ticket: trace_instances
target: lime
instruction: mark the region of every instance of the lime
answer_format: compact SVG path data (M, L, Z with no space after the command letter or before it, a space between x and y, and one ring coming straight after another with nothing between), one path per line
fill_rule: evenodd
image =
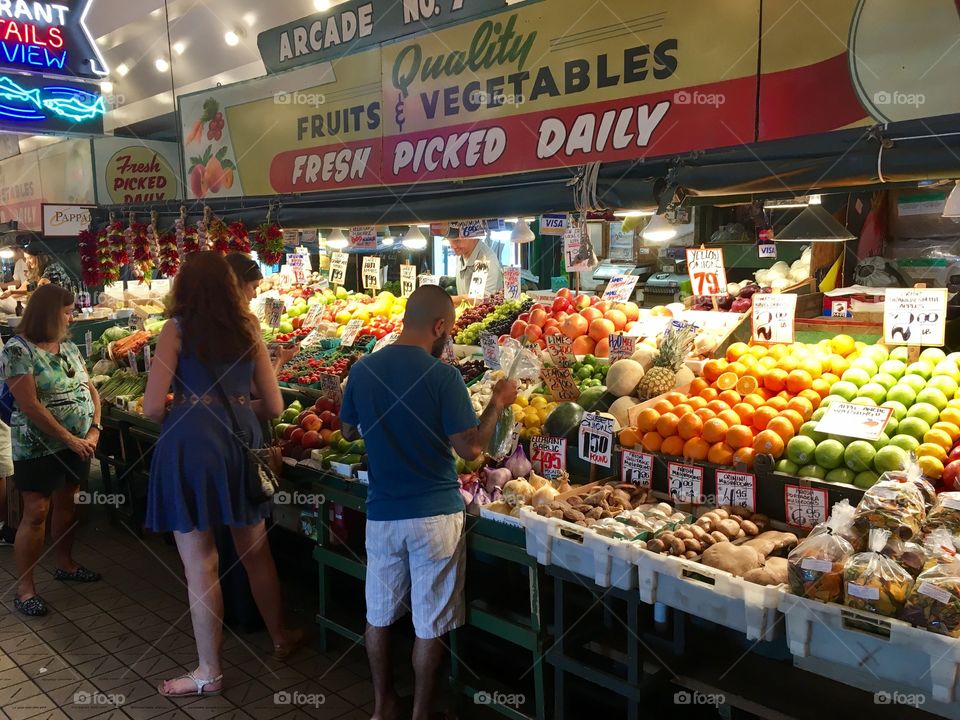
M911 435L904 434L900 433L893 436L888 444L896 446L908 452L914 452L920 444L919 440Z
M854 485L859 488L866 489L872 486L878 481L879 477L874 471L864 471L857 474L853 480Z
M909 459L907 451L896 445L891 444L883 448L877 452L874 458L874 468L878 473L897 471L905 469Z
M866 441L862 440L856 440L848 445L844 452L844 464L851 470L858 472L871 469L873 465L873 460L877 452L873 445Z
M841 377L841 381L848 382L853 384L859 387L869 382L871 375L876 374L876 370L875 365L873 371L869 372L862 367L852 366L844 372Z
M931 425L939 420L939 413L941 408L937 407L935 404L920 400L921 395L925 394L925 390L918 394L918 402L909 408L907 413L907 417L916 417L922 419L929 425ZM942 407L946 408L946 401L945 399Z
M853 471L844 467L829 470L824 479L829 482L836 482L849 484L853 483L856 475Z
M834 396L838 396L845 400L849 401L856 397L859 387L860 386L850 381L842 380L835 383L831 388L829 397ZM865 377L869 380L869 375Z
M827 438L827 435L816 430L818 424L815 420L811 420L804 423L801 427L799 433L801 436L805 436L813 439L816 444ZM813 416L816 417L816 412Z
M797 435L789 440L786 447L787 458L798 465L804 465L810 462L814 456L817 444L812 438L804 435Z
M800 467L797 473L799 477L804 477L820 479L825 479L827 471L827 469L818 465L811 464Z
M816 446L814 456L818 465L828 469L833 469L839 467L843 462L845 449L843 444L837 440L832 438L823 441Z
M796 475L799 468L797 464L786 458L779 460L775 466L776 471L794 475Z

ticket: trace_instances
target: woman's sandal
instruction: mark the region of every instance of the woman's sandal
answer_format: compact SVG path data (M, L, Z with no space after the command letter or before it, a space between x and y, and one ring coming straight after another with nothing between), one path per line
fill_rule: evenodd
M89 583L98 581L102 578L100 574L90 570L79 564L77 569L72 572L57 568L54 575L55 579L62 581L67 581L83 583Z
M166 682L172 682L182 679L189 679L194 682L196 688L196 692L181 692L177 693L165 692L163 689L163 681L158 687L158 691L161 696L175 698L181 697L204 696L219 696L222 692L222 688L215 690L205 691L204 688L209 685L222 681L223 675L221 674L214 678L210 679L197 679L192 672L186 674Z
M285 660L289 658L304 646L308 640L308 633L304 630L300 630L299 635L295 637L285 645L274 645L272 656L274 659Z
M39 595L35 595L25 600L15 599L14 604L15 609L25 616L36 617L44 616L48 613L48 608L44 600Z

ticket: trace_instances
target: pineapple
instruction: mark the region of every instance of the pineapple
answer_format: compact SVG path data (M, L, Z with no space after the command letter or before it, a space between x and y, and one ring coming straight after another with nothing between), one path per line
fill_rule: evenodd
M660 346L659 351L650 370L645 373L637 388L637 395L639 399L646 400L668 392L674 388L677 371L681 369L687 356L692 348L696 331L692 326L686 325L680 329L673 328L666 333Z

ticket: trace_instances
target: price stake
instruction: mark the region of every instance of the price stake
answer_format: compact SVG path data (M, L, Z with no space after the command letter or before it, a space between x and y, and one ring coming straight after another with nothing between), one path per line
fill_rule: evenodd
M754 474L741 472L723 471L718 470L716 474L717 492L717 505L740 507L755 511L755 493L756 479Z
M586 413L580 425L579 432L579 457L588 462L606 467L610 467L612 463L613 430L613 418L607 418L595 413Z
M501 368L500 357L500 347L498 343L497 336L491 333L485 331L480 333L480 341L485 365L490 369L496 370Z
M137 356L132 350L128 350L128 363L130 368L134 374L138 374L139 372L137 361Z
M621 334L611 334L608 336L609 348L609 359L611 364L618 360L631 357L635 351L636 347L637 338L628 336Z
M785 519L787 524L799 528L810 528L826 521L828 509L828 492L824 489L789 485L785 485Z
M399 338L399 333L395 331L386 335L377 341L372 351L374 353L394 343Z
M380 290L380 258L377 256L364 256L362 263L361 275L364 289L369 290Z
M576 358L572 350L572 339L562 335L548 335L546 339L547 350L556 365L560 367L570 367L576 362Z
M794 321L798 295L791 293L757 293L753 296L752 313L752 335L754 343L790 344L794 343Z
M481 300L485 297L488 272L487 263L477 262L474 266L468 291L468 298L476 300Z
M448 334L441 356L441 361L450 365L457 366L459 365L454 348L452 339Z
M151 368L152 358L152 353L149 344L146 344L143 349L144 372L149 372Z
M344 285L348 265L349 257L346 253L340 252L333 252L331 256L329 281L331 285L338 286Z
M572 371L569 367L545 367L541 369L541 377L543 381L547 386L555 402L574 401L580 397L580 391L575 382Z
M416 266L404 264L400 266L400 279L401 297L408 298L413 292L416 287L417 270Z
M271 298L265 298L265 309L266 323L272 328L278 328L280 324L282 315L286 310L284 302L282 300Z
M430 274L421 274L419 277L419 286L430 285L439 285L439 276Z
M298 253L286 254L286 265L289 269L293 277L295 284L303 284L305 279L304 261L305 259L303 255Z
M331 397L336 400L338 406L341 399L341 378L335 374L325 373L320 375L320 388L322 393Z
M341 345L347 347L353 346L360 332L364 325L364 321L358 318L349 320L341 337Z
M92 331L88 330L84 334L85 352L85 356L89 358L92 353Z
M725 296L727 284L723 254L723 250L719 248L686 249L687 268L691 281L694 295L701 296Z
M891 344L933 346L939 347L945 345L945 327L948 292L946 288L890 288L885 291L884 312L884 343Z
M877 441L883 432L893 412L893 408L857 405L850 403L836 402L829 405L826 412L817 424L815 430L819 432L857 438L870 441Z
M503 269L504 289L504 300L516 300L520 298L521 294L520 268L516 267L507 267Z
M612 302L625 303L631 301L634 290L639 279L639 276L633 275L615 276L611 278L603 294L603 299Z
M650 454L624 449L621 455L621 482L630 483L645 488L650 488L652 480L654 457Z
M309 328L315 328L320 321L324 313L325 305L321 304L316 304L312 306L304 317L302 327Z
M701 504L702 495L703 467L671 462L668 465L668 477L669 495L671 499L679 503L692 504Z
M530 438L531 462L533 469L537 474L552 480L558 477L566 468L567 439L544 436L534 436Z

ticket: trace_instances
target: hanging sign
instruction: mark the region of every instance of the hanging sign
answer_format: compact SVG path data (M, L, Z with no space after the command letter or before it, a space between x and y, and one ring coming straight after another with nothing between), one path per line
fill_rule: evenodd
M42 208L42 226L44 237L76 237L82 232L89 230L91 219L91 213L90 206L72 205L57 205L43 203Z
M504 300L516 300L520 298L521 294L521 281L520 277L521 271L519 267L503 267L504 291Z
M614 419L594 413L586 413L581 421L579 431L579 457L588 462L610 468L612 462L613 430Z
M364 325L364 321L358 318L349 320L341 337L341 345L345 347L349 347L353 345Z
M700 504L702 496L702 486L704 469L702 467L672 462L668 462L668 479L669 497L676 502L688 504Z
M794 343L794 323L797 300L798 296L793 293L755 293L752 299L752 338L755 343L790 344Z
M543 367L541 370L541 378L547 386L555 402L574 401L580 397L580 391L576 383L570 367Z
M530 438L531 462L534 472L543 477L552 480L558 477L566 468L567 439L539 435Z
M639 279L638 275L628 275L626 276L614 276L609 282L603 294L603 299L615 303L625 303L631 301L633 293Z
M470 299L481 300L485 297L488 273L487 263L477 262L474 266L467 295Z
M333 252L331 256L330 265L330 272L329 281L331 285L343 285L345 281L346 273L349 260L349 256L345 253L341 252Z
M697 296L727 296L727 281L725 271L723 252L722 248L690 248L686 250L687 270L691 281L693 294Z
M363 288L367 290L379 290L381 285L380 280L380 257L376 256L363 256L362 267L361 273Z
M933 346L940 347L945 344L945 330L948 290L944 288L889 288L885 290L884 309L884 343L888 344Z
M629 483L646 488L651 488L654 458L651 454L624 449L621 455L621 482Z
M416 287L417 269L415 265L402 264L400 267L400 293L402 298L407 298L412 294Z
M459 225L460 238L482 238L486 236L488 231L488 225L486 220L478 219L462 221Z
M576 361L576 357L572 350L573 339L563 335L550 334L546 338L546 350L557 366L570 368Z
M350 228L350 246L355 249L375 249L377 246L377 230L375 226L359 226Z
M611 364L618 360L631 357L635 351L636 347L637 338L617 333L608 335L609 351L609 360Z
M489 332L484 331L480 333L480 341L485 365L490 369L497 370L501 368L500 357L500 348L497 336Z
M589 241L584 237L585 228L574 224L563 233L563 249L566 272L576 272L585 271L594 267L596 258L590 251Z
M304 256L298 253L286 254L286 265L289 269L294 279L294 283L300 285L304 284L306 276Z
M801 528L811 528L826 521L828 512L828 495L827 490L818 488L789 485L785 485L784 489L785 497L785 520L788 525Z
M564 213L558 214L546 214L541 216L539 234L542 236L563 236L568 228L570 224L569 214Z
M756 478L754 474L744 472L722 471L718 470L716 474L717 494L716 501L717 505L724 506L742 507L755 512Z
M421 274L419 277L419 286L430 285L439 285L439 276L430 274Z
M815 429L819 432L857 438L873 442L879 439L890 419L894 408L869 406L840 402L833 402L827 407L827 411L819 421Z

